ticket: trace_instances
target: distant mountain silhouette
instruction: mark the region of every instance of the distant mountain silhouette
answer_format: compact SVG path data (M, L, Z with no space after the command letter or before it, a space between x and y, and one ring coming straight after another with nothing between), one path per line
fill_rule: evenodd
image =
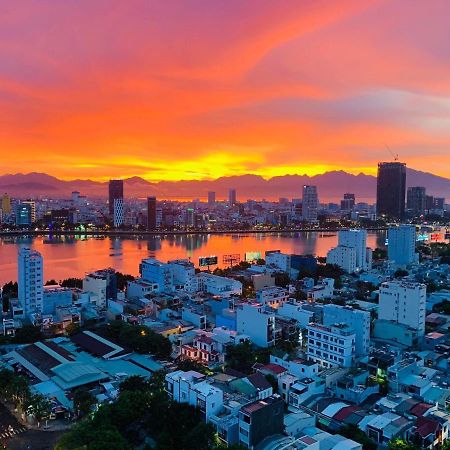
M376 194L376 177L363 174L354 175L343 171L331 171L316 176L298 175L291 175L279 176L266 180L260 176L248 174L239 176L223 177L213 180L192 180L149 182L139 177L125 178L125 196L132 197L143 197L154 195L161 199L182 199L205 198L208 191L215 191L218 199L227 198L229 188L236 188L239 201L244 201L249 198L258 199L276 199L280 197L295 198L301 198L303 184L310 184L318 186L319 197L322 202L338 201L347 192L355 193L357 201L365 201L374 202ZM106 197L108 192L108 183L89 180L73 180L67 181L42 173L34 173L22 174L0 175L0 193L6 192L12 196L21 197L45 197L58 198L69 197L72 191L79 191L83 195L91 197ZM407 186L425 186L429 195L450 198L450 179L407 168Z

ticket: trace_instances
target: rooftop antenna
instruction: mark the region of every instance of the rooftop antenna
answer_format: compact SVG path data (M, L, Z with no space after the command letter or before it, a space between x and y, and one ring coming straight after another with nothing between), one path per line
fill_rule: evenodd
M385 146L389 152L390 152L394 159L394 161L398 161L398 154L394 154L393 152L387 144L385 144Z

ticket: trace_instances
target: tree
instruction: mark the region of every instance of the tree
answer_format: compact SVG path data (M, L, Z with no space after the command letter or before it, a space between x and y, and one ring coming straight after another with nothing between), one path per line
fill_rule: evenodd
M382 260L387 258L387 251L384 249L376 247L372 254L373 260Z
M84 388L80 388L74 391L73 398L74 408L79 416L84 416L90 413L93 407L97 402L96 397L88 390Z
M40 394L33 394L28 401L27 409L27 413L34 416L37 422L39 428L42 420L48 417L51 411L51 404L47 397Z
M409 272L403 269L397 269L394 274L394 277L397 278L401 278L405 277L409 275Z
M25 325L21 328L17 329L15 335L14 342L22 344L29 343L33 343L39 341L43 339L43 335L39 327L31 325Z
M47 280L45 283L45 286L53 285L57 285L58 284L56 280L52 279L51 280Z
M251 373L253 364L256 362L256 356L251 343L249 342L245 342L240 344L227 347L227 366L231 368L239 371L245 373Z
M126 288L129 281L134 281L135 279L135 277L129 274L124 274L120 272L116 272L117 283L117 287L118 289L123 291Z
M397 438L393 439L388 442L388 449L391 450L420 450L420 447L410 443L403 439Z
M72 336L77 333L78 333L80 329L80 325L72 322L65 328L65 331L68 336Z
M119 388L119 392L130 391L145 391L149 389L151 385L149 380L142 376L137 375L133 375L128 377L120 383Z
M377 450L377 444L364 433L358 426L353 424L349 424L339 430L339 433L343 436L353 440L363 445L363 450Z
M83 283L82 279L78 278L67 278L60 283L62 287L82 289Z

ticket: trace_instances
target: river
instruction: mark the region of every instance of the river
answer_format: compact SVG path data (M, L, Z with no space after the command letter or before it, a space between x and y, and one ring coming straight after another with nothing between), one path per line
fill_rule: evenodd
M154 257L162 261L179 258L190 258L197 266L199 257L215 255L219 257L219 266L222 266L223 256L229 254L239 254L243 260L245 252L261 252L262 256L266 250L279 250L283 252L299 254L312 254L324 257L330 248L337 245L337 233L325 232L297 232L295 233L276 233L179 235L140 237L133 236L125 237L104 236L100 237L86 236L58 236L6 237L0 238L0 285L17 278L17 256L20 246L27 246L39 251L44 259L44 280L54 279L59 280L70 277L83 277L86 272L108 267L112 267L121 272L137 275L141 258ZM368 232L368 246L373 248L385 246L385 232Z

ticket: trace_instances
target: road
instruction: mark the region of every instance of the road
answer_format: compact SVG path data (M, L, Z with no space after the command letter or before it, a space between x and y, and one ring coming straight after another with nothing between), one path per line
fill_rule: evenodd
M0 448L5 448L15 450L23 450L27 449L34 450L51 450L64 432L58 432L31 430L28 429L18 422L17 420L4 405L0 403Z

